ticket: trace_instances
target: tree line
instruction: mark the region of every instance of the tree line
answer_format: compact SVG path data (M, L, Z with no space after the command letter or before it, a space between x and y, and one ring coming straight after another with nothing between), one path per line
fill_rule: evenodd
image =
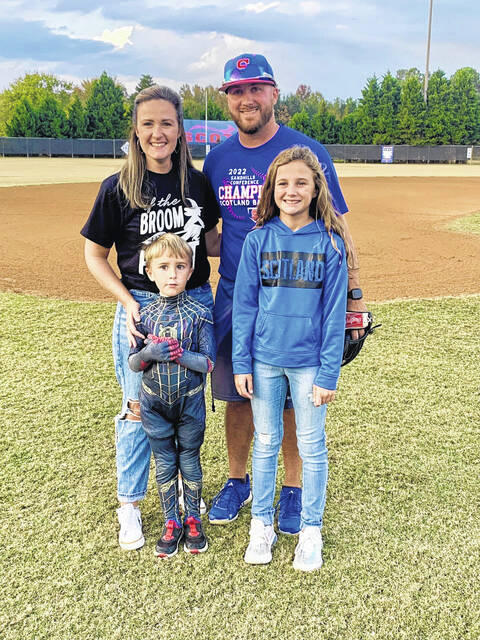
M280 99L277 105L277 119L327 144L406 144L411 145L480 144L480 75L475 69L467 67L457 70L449 79L442 70L435 71L429 78L427 98L425 103L423 92L424 77L418 69L400 70L394 75L388 71L380 81L375 75L369 78L358 101L352 100L327 102L320 93L312 93L309 87L303 85L298 88L296 94Z
M449 79L441 69L436 71L429 77L427 102L423 96L423 76L418 69L400 70L394 75L388 72L380 79L375 76L368 79L358 101L352 98L327 101L321 93L302 83L294 93L281 95L275 107L276 119L326 144L406 144L413 145L480 144L480 74L469 66L456 71ZM127 136L134 100L139 91L155 83L149 74L142 75L133 93L129 95L124 86L104 72L99 78L82 81L80 88L51 74L33 73L18 79L0 94L0 135L19 137L94 138L123 138ZM208 97L208 120L230 120L225 95L212 86L206 87L185 84L180 87L185 119L205 119L205 96Z

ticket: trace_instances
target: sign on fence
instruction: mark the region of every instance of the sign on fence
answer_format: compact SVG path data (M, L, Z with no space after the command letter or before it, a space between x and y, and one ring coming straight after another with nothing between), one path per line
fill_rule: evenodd
M381 149L381 163L393 163L394 150L394 146L382 146Z

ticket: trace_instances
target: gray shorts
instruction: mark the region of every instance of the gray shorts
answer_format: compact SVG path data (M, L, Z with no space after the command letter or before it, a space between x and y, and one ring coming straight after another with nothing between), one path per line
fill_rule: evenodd
M247 402L248 400L240 396L236 391L233 375L232 364L232 315L234 282L221 278L218 284L215 300L214 315L214 321L217 349L217 354L214 368L211 375L212 393L214 399L230 402Z
M214 318L217 347L217 353L215 365L211 375L212 394L214 399L229 402L250 402L237 393L234 381L232 365L232 317L234 282L221 277L218 285L215 299ZM289 389L287 389L287 396L285 404L286 409L293 407Z

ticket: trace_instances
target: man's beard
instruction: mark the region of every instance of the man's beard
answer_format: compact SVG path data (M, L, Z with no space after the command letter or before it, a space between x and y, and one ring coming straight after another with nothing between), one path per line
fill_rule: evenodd
M265 110L260 109L260 118L257 123L247 126L242 124L241 117L241 113L239 118L238 116L231 114L234 121L240 131L248 135L252 135L256 133L266 125L270 120L273 116L273 107L269 108L265 106Z

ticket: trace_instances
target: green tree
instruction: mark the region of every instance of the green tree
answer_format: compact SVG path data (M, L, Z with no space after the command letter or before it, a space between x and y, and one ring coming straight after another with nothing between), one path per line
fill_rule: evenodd
M286 125L289 123L291 117L288 111L288 110L284 104L282 104L279 106L275 105L275 118L277 122Z
M281 96L277 102L274 108L275 113L276 117L281 112L285 118L288 113L288 120L295 114L300 112L303 106L299 96L296 92L295 94L288 94L283 97Z
M311 128L313 137L325 144L334 144L338 142L340 125L334 115L328 111L327 103L324 99L317 112L311 120Z
M92 138L105 138L109 139L125 137L128 127L128 118L125 113L124 89L120 86L104 71L101 76L95 81L90 98L87 101L85 110L86 114L86 136Z
M423 97L423 91L421 78L414 74L410 74L404 81L401 88L401 97L399 113L399 141L404 144L415 145L419 145L424 144L424 134L426 109Z
M312 92L311 87L301 83L294 94L288 94L284 97L280 97L275 106L274 110L277 121L285 123L290 121L292 116L304 110L311 119L318 111L320 105L324 99L320 92Z
M338 121L340 121L347 115L354 112L357 108L357 102L352 98L348 98L345 100L339 98L335 98L334 101L329 103L329 112L333 114Z
M362 91L362 97L359 104L358 111L359 138L363 144L372 144L374 136L377 131L377 122L378 118L380 90L376 76L375 75L367 80L367 85Z
M341 144L361 144L361 136L359 130L359 119L358 112L348 114L344 117L340 124L338 137Z
M197 85L191 87L187 84L181 86L179 93L182 99L184 115L186 119L205 119L205 92L207 92L208 106L208 120L231 120L228 108L226 95L218 91L219 90L211 85L204 88Z
M183 101L183 110L185 119L190 119L197 120L202 119L202 112L204 115L204 107L191 98L189 98Z
M76 95L68 110L67 121L68 119L67 136L70 138L81 138L85 136L86 132L86 123L85 112L78 95Z
M143 74L140 78L135 88L134 92L130 95L128 99L129 105L129 113L132 112L135 99L139 92L143 90L156 84L151 75L147 74Z
M478 72L470 66L457 70L450 79L450 102L452 111L451 124L451 137L453 144L472 144L480 141L480 95L477 89L480 82Z
M437 70L431 75L428 85L427 105L424 138L426 143L430 145L440 145L450 143L451 125L452 114L450 96L450 82L443 71Z
M41 137L64 138L67 132L67 119L65 114L54 97L48 94L41 103L36 111L37 121L37 135Z
M208 120L225 120L225 115L222 108L213 100L208 100ZM205 118L205 108L203 108L203 118Z
M291 118L289 122L290 127L299 131L311 137L314 137L311 125L311 120L306 110L304 109L299 112L294 114Z
M88 79L82 80L81 85L82 86L73 88L72 97L78 97L81 103L83 108L85 108L87 102L90 98L92 94L94 86L98 79L94 78L92 79Z
M419 79L422 84L423 82L424 75L420 72L418 68L414 67L407 69L401 69L397 70L396 74L396 78L401 84L408 78L413 76Z
M0 95L0 135L4 135L6 131L6 124L11 118L14 108L22 98L27 98L32 108L36 110L47 96L53 96L56 100L63 111L69 103L73 88L73 84L61 80L54 75L42 73L31 73L17 79L4 91Z
M37 137L37 114L30 101L27 97L22 96L16 103L12 110L12 113L10 118L6 124L6 135L13 137Z
M377 123L377 131L373 137L373 144L394 144L398 142L398 115L400 104L400 96L401 88L399 80L393 77L389 71L383 78L380 88L380 92Z

